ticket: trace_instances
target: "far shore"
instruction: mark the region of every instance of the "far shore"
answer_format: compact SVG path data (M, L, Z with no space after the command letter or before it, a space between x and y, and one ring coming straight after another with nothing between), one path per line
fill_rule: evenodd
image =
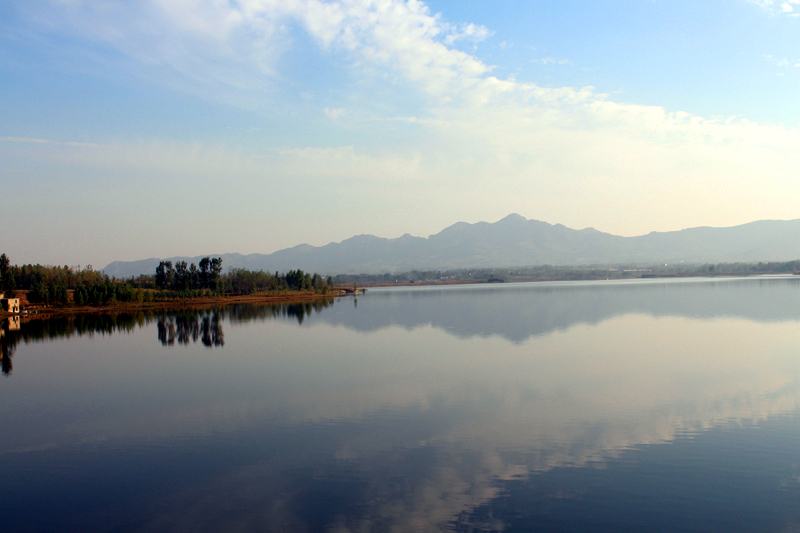
M17 297L21 300L22 314L13 314L0 310L0 318L19 316L23 318L41 318L89 313L128 313L144 311L165 311L189 309L202 309L237 304L285 304L334 299L344 296L357 295L370 288L454 285L465 285L525 282L571 281L591 281L610 280L606 277L592 276L583 278L561 277L542 277L512 276L507 279L499 280L461 280L375 283L363 282L357 284L358 288L338 286L325 294L314 291L288 291L243 295L230 295L181 298L148 302L122 302L101 306L84 306L78 307L71 304L64 307L31 305L24 296L27 291L18 291ZM664 274L617 278L612 280L629 279L687 278L702 277L748 277L744 274Z
M769 272L748 274L744 273L684 273L650 274L643 275L611 277L602 275L577 277L569 276L511 276L502 279L484 280L457 280L437 281L395 282L358 282L358 286L363 288L408 287L450 285L465 285L550 282L563 281L611 281L676 278L733 278L766 275L797 275L799 273Z

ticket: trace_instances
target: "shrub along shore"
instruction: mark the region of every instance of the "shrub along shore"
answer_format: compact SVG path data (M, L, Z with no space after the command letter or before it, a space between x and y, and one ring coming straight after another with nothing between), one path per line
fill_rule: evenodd
M11 265L5 253L0 258L0 290L7 298L20 297L24 313L42 315L151 309L198 307L237 303L304 301L329 298L341 295L345 291L333 287L331 278L325 279L317 273L311 274L298 269L281 274L235 269L223 274L221 258L203 258L198 265L179 262L174 265L169 261L162 261L153 275L121 280L113 278L94 270L91 265L84 267L29 265Z
M89 313L123 313L143 311L202 309L237 304L286 303L293 303L329 300L346 294L345 290L335 289L324 294L314 291L283 291L246 295L215 295L184 298L154 299L150 301L136 302L118 302L99 305L89 305L77 306L71 303L63 306L32 304L28 303L24 290L16 295L21 298L21 303L23 310L23 317L38 318ZM9 315L0 310L0 317Z

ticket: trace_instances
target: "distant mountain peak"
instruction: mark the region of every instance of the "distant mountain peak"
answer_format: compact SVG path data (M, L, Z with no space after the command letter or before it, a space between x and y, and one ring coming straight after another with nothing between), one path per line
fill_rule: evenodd
M800 220L780 221L758 221L726 228L702 227L630 237L617 236L591 228L576 230L565 226L526 218L513 212L495 223L480 222L474 223L458 222L427 238L406 234L392 239L363 234L322 246L301 245L268 254L222 254L224 268L245 268L250 270L281 271L300 269L323 274L400 272L414 270L442 270L460 268L482 268L539 265L634 264L651 264L682 261L692 263L786 261L800 258ZM140 261L110 263L104 270L107 274L120 278L153 273L160 260L152 258ZM166 259L198 262L203 256Z
M528 219L516 213L511 213L498 221L498 223L519 222L527 222Z

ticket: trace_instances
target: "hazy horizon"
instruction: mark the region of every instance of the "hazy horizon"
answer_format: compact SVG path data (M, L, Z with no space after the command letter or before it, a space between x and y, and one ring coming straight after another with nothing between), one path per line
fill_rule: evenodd
M764 220L733 227L715 228L706 226L673 232L655 232L633 237L616 236L594 230L579 230L526 218L518 214L511 214L494 223L457 223L427 237L408 235L391 239L363 234L322 246L300 245L283 249L271 254L207 253L196 256L174 256L111 262L102 269L109 275L122 278L152 273L160 260L199 262L203 256L220 255L225 267L269 272L299 269L326 274L376 274L459 269L513 268L535 265L595 265L728 264L770 262L793 262L800 258L800 219L786 221Z
M322 247L331 244L337 244L355 237L366 235L391 240L397 239L407 235L420 238L427 239L454 225L462 223L472 224L487 223L492 224L514 215L523 216L516 213L512 213L494 221L477 221L473 223L462 221L457 221L427 235L414 235L408 232L402 234L390 236L377 235L366 233L360 233L347 236L337 240L314 244L307 242L300 242L278 249L265 252L258 251L246 252L235 250L210 251L206 250L193 255L177 253L168 254L163 256L155 256L122 258L112 258L105 262L80 264L81 269L90 264L96 270L101 270L113 263L135 261L150 259L164 259L180 257L191 258L232 254L239 254L244 256L255 255L267 255L274 252L304 246ZM707 225L688 228L681 228L671 231L679 231L697 228L719 228L740 226L752 223L773 220L777 219L756 220L732 226L713 226ZM628 237L644 236L653 233L669 233L654 230L643 233L632 235L621 235L605 232L614 235ZM46 263L39 261L28 261L24 263L60 265L64 262ZM591 226L583 228L569 228L576 230L594 229L603 232L599 229ZM565 225L557 222L540 221L554 226ZM19 261L14 261L12 257L12 264L24 264ZM531 218L525 220L537 220ZM795 219L781 220L790 221Z
M319 247L331 244L337 244L355 237L366 235L391 240L397 239L407 235L420 238L427 239L452 226L463 223L472 224L486 223L492 224L513 216L520 216L529 221L535 221L544 222L553 226L564 225L558 222L552 222L539 220L525 217L517 213L509 213L509 214L497 220L488 221L482 220L472 223L464 221L457 221L427 235L415 235L408 232L392 236L376 235L368 233L359 233L347 236L340 239L319 244L313 244L309 242L301 242L293 244L279 250L273 250L270 252L244 252L233 250L210 252L206 251L196 255L175 254L159 257L154 256L145 258L141 257L129 260L160 258L158 259L163 259L169 257L195 257L208 255L231 254L251 255L256 254L268 254L273 252L301 246L310 246ZM618 235L629 237L643 236L658 231L654 230L643 233L634 235ZM600 229L591 226L583 228L569 228L576 230L594 229L600 231ZM736 226L745 225L754 222L761 222L756 220L734 225ZM672 231L680 231L694 228L680 228ZM702 227L720 228L721 226L706 226L695 226ZM114 260L109 262L118 261L126 261L128 260Z
M799 219L800 91L800 0L706 0L699 2L482 2L371 0L142 1L109 3L11 0L0 5L0 172L5 222L0 248L13 262L104 266L112 261L216 253L266 254L304 243L320 246L365 233L387 238L433 235L456 222L495 222L511 213L576 229L592 228L615 235L632 236L704 226L729 227L760 220Z

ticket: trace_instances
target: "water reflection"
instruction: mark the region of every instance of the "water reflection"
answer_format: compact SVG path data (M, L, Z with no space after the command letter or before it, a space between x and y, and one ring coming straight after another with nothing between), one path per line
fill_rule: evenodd
M20 342L28 343L32 342L77 336L110 335L116 333L130 333L155 321L159 315L152 312L92 314L85 314L51 317L44 319L27 319L17 323L17 328L11 328L7 320L1 323L6 334L12 343L16 344Z
M185 345L200 340L205 347L224 347L224 335L219 311L201 315L197 312L191 312L159 318L157 324L158 339L163 346L171 346L176 343Z
M522 342L530 338L568 329L578 324L596 324L620 315L638 313L654 316L681 316L695 318L735 317L764 322L769 322L800 319L800 277L795 276L756 278L704 278L585 282L524 283L471 286L423 287L395 289L374 288L360 297L358 313L326 313L315 315L314 320L348 327L360 331L374 331L393 326L399 326L409 329L432 326L461 338L498 335L514 342Z
M308 321L343 326L358 331L371 331L398 326L408 329L432 326L461 338L497 335L516 342L570 328L578 324L598 324L619 315L641 313L653 316L679 316L695 318L735 317L764 322L800 320L800 276L767 278L654 280L619 282L570 282L404 288L400 290L376 288L361 297L361 307L354 297L351 312L333 310L335 299L294 303L240 304L203 310L82 315L25 322L21 334L15 334L12 327L8 343L64 337L125 332L157 322L159 342L165 346L201 341L206 346L224 347L223 321L242 322L290 319L302 325Z
M10 335L7 334L7 325L3 322L0 326L0 369L4 375L9 376L12 372L13 367L12 358L16 345L12 340Z
M221 310L228 318L232 322L264 321L274 319L295 319L301 326L305 319L313 314L319 314L333 306L336 300L331 299L324 299L311 301L290 303L252 304L243 304L228 306Z
M800 517L800 418L800 338L795 279L673 284L589 285L371 291L352 305L239 306L196 313L155 315L123 336L76 339L27 347L25 369L0 388L0 511L12 529L154 530L333 531L582 531L790 531ZM216 323L226 356L204 349L205 326L212 346ZM161 345L183 346L164 357ZM70 329L50 324L48 332Z
M333 306L334 300L317 300L307 302L256 304L240 304L202 309L186 309L174 311L143 311L132 313L115 313L70 315L20 321L20 317L10 317L0 321L0 363L3 374L10 375L13 367L12 358L19 342L26 343L64 338L100 335L104 336L119 333L129 334L140 328L145 328L155 323L157 338L162 346L168 347L199 342L208 348L222 348L225 344L224 322L243 323L255 321L282 320L296 321L301 326L307 318Z

